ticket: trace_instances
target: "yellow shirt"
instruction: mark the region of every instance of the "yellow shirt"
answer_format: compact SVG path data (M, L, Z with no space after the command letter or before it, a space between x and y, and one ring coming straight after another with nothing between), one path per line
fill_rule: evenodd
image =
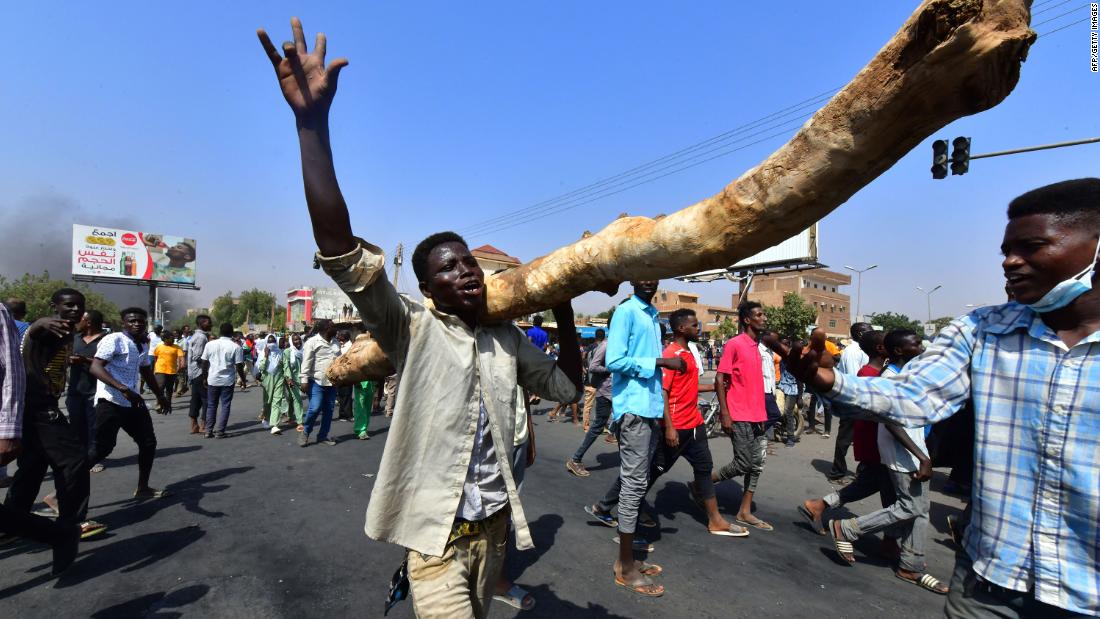
M180 359L184 353L182 349L174 344L170 345L161 343L157 346L153 353L156 359L154 369L154 373L169 374L173 375L177 373Z
M833 356L837 356L841 354L839 347L831 341L826 339L825 342L825 349L827 353Z

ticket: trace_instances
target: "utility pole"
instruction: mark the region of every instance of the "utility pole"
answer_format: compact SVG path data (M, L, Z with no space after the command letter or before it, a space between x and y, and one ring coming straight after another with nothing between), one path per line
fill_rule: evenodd
M844 265L844 268L857 273L857 297L856 320L859 320L861 316L860 310L861 302L861 286L862 274L877 267L877 263L861 269L857 269L848 265Z
M925 290L919 286L915 288L920 291L926 295L927 307L927 324L932 324L931 313L931 305L930 300L932 294L942 287L942 285L937 285L930 290Z
M393 262L394 267L393 280L394 289L397 289L401 267L403 263L403 245L399 243L396 250Z

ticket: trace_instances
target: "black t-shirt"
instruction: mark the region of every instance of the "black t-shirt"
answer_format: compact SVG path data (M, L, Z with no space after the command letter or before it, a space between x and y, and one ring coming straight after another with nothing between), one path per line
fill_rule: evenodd
M90 364L74 364L69 368L68 395L94 396L97 387L95 378L90 375ZM90 359L94 358L99 343L105 335L100 333L90 342L85 342L83 334L74 334L72 354Z
M73 335L69 334L60 338L46 330L36 338L31 338L29 328L22 341L22 355L26 372L26 384L25 405L28 418L33 414L59 411L58 400L65 391L66 375L68 364L68 358L71 353Z

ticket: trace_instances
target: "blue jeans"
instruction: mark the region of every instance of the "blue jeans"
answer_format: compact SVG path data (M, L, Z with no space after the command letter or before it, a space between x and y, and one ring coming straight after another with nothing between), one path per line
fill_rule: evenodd
M224 433L231 410L231 403L234 393L234 385L222 386L207 385L207 403L205 427L208 434L213 432ZM219 401L221 405L220 413L218 409Z
M317 437L318 442L324 440L328 437L330 429L338 387L332 386L322 386L310 380L309 387L309 407L304 418L304 432L307 436L311 434L317 419L318 413L320 413L321 419L320 426Z

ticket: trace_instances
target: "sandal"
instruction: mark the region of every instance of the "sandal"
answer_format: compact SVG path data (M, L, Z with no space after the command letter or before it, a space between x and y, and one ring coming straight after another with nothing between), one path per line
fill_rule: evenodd
M143 490L136 490L133 495L133 498L139 500L162 498L170 496L170 492L166 490L159 490L151 488L148 488Z
M748 521L736 518L735 519L736 523L747 527L751 527L765 531L773 531L774 527L765 521L758 519L754 521Z
M81 523L80 539L85 540L99 535L103 533L107 530L107 526L101 523L91 520Z
M833 540L835 550L841 560L850 565L855 564L854 547L850 542L840 537L839 528L840 520L834 520L830 522L829 531Z
M910 579L902 575L895 571L895 576L899 579L916 585L931 592L941 595L947 595L949 592L949 587L945 585L935 577L927 573L921 575L916 579Z
M618 528L618 520L608 512L604 512L598 509L597 505L586 505L584 508L585 512L597 520L597 521L610 527Z
M712 535L732 537L746 537L750 535L749 531L745 528L731 523L728 528L724 530L708 530L708 533Z
M520 610L531 610L535 605L535 600L530 593L518 585L514 584L505 594L494 594L493 599L507 604Z
M640 573L646 576L653 577L658 576L663 573L663 568L656 564L652 564L639 560L637 568Z
M619 576L615 577L616 584L627 588L637 594L649 597L661 597L664 593L664 586L651 582L648 578L644 576L634 583L628 583Z

